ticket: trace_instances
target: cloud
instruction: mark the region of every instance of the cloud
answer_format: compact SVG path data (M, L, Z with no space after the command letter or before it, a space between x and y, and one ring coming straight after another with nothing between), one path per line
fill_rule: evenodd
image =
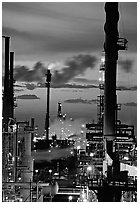
M123 103L123 105L128 106L137 106L137 103L133 102L128 102L130 103Z
M36 88L36 85L32 83L28 83L27 82L26 87L28 90L32 90Z
M53 67L57 70L52 71L52 87L59 87L73 79L75 77L81 74L84 74L85 72L88 68L93 69L95 66L97 60L96 57L88 54L80 54L78 55L73 57L66 60L64 64L60 66L60 64L58 63L53 64ZM46 72L46 67L40 62L36 62L36 63L32 69L31 70L26 66L16 66L15 69L15 73L14 77L16 81L33 82L40 82L44 81L44 79ZM32 88L29 84L28 87L28 88Z
M91 84L99 84L99 80L92 80L84 78L74 78L73 81L76 82L84 83Z
M121 68L121 70L122 70L127 73L133 72L132 71L133 60L129 59L126 60L119 60L119 62L118 62Z
M78 99L68 99L63 102L68 103L78 103L89 104L96 103L96 99L92 99L90 100L79 98L80 99L76 98Z
M59 85L66 83L73 79L75 77L81 74L84 74L85 72L88 68L93 69L95 66L97 60L96 57L88 54L80 54L76 56L74 56L66 61L63 68L59 70L55 70L52 79L52 83Z
M91 102L86 99L84 99L78 98L80 99L70 99L63 101L66 103L80 103L87 104L91 104Z
M19 92L24 91L24 89L14 89L15 92Z
M71 88L84 89L95 88L99 88L99 85L91 84L76 84L72 83L60 84L53 84L52 82L51 87L52 88ZM117 86L117 91L135 91L137 90L137 86L130 86L132 87L124 86ZM41 88L45 88L46 87L45 83L38 83L37 87ZM78 91L82 92L82 90L72 90L76 92ZM62 91L64 91L63 89Z
M35 160L39 160L40 162L40 160L49 161L49 162L54 159L57 159L70 157L72 156L71 151L73 148L74 147L70 147L68 148L61 149L59 148L54 148L50 151L42 151L32 152L32 155Z
M128 87L126 86L118 86L117 89L119 91L136 91L137 90L137 86Z
M97 85L93 85L83 84L84 85L78 84L52 84L51 87L54 88L72 88L83 89L94 88L98 88L98 86Z
M33 82L37 82L35 81L40 82L40 81L42 82L44 77L45 77L46 72L46 68L44 66L41 62L36 62L36 63L31 71L28 67L24 66L16 66L15 69L15 73L14 77L16 81Z
M35 95L20 95L15 98L19 99L41 99Z
M23 88L21 87L25 88L26 86L22 84L23 85L15 84L14 83L14 87L16 87Z

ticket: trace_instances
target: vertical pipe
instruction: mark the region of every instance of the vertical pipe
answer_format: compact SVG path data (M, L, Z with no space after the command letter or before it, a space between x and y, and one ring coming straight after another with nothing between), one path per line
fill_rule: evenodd
M46 140L50 139L49 138L49 102L50 88L50 83L47 83L47 110L46 123Z
M109 2L105 4L106 20L106 22L104 26L105 36L104 51L105 49L105 77L104 96L104 135L108 141L112 141L115 137L115 118L116 98L116 70L118 55L117 43L119 34L118 33L117 26L119 18L118 6L118 2Z
M31 151L32 151L34 147L33 144L34 132L34 118L31 118L31 128L33 129L33 133L31 133Z
M10 106L10 117L13 118L14 118L14 95L13 80L13 74L14 60L14 52L10 52L10 94L9 92L10 96L10 102L9 100Z
M6 131L8 131L8 127L9 113L9 49L10 41L10 37L8 37L4 36L5 40L5 69L4 84L4 90L3 105L3 119L4 131L8 132Z
M49 113L49 107L50 93L50 89L51 75L49 68L47 71L46 77L47 76L46 82L48 83L46 83L47 89L47 106L46 119L45 124L46 136L46 140L50 139L49 138L49 116L50 118Z
M32 183L31 182L32 182L30 178L30 201L31 203L32 201Z
M16 128L15 141L15 182L17 182L17 164L18 150L18 121L16 124Z

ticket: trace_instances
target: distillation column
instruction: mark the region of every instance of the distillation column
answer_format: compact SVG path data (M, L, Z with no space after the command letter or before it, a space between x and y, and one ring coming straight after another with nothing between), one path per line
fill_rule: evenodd
M46 82L47 92L47 109L46 112L47 110L46 114L45 125L46 136L46 140L49 140L49 118L50 118L49 114L49 110L50 96L50 89L51 75L49 68L47 71L46 78L47 76L46 80L47 84Z
M5 36L1 36L4 38L5 46L5 67L4 84L3 102L3 110L2 117L3 115L2 133L2 166L3 170L2 171L2 179L4 182L8 181L8 172L7 168L8 164L8 156L9 150L8 152L9 138L8 130L9 114L9 53L10 41L10 37Z
M119 18L118 5L118 3L117 3L110 2L105 4L106 18L106 22L104 26L105 36L104 51L105 49L105 76L104 95L104 136L106 137L107 141L113 141L114 138L115 140L115 118L116 98L116 68L117 64L118 54L117 44L119 36L117 26Z
M111 177L111 175L115 176L120 173L120 165L119 161L117 157L113 151L113 141L116 137L115 132L115 122L116 116L115 112L116 106L116 71L118 56L118 41L119 37L118 28L119 15L118 8L118 3L116 2L107 2L106 4L105 2L106 21L104 26L105 36L104 51L105 49L105 74L104 95L104 138L106 143L105 148L106 154L108 154L113 161L113 162L112 166L107 166L107 177ZM119 201L120 203L121 194L120 190L115 190L108 188L108 184L104 184L106 185L104 189L103 190L99 189L98 194L98 198L99 202L108 202Z
M10 116L13 120L14 116L14 80L13 75L14 61L14 52L10 52L10 85L9 83L10 87L10 94L9 92L10 96L9 95L10 100L9 102L10 104Z
M27 129L25 132L24 138L25 140L25 149L22 165L23 165L22 178L21 178L23 183L26 182L30 182L30 188L28 188L24 187L21 192L21 193L23 197L23 201L31 201L32 197L31 196L31 184L33 180L33 158L31 154L32 150L32 141L33 135L32 137L34 126L34 120L32 117L31 122L31 126L26 127L30 129Z
M8 132L8 128L9 114L9 82L10 84L9 77L9 51L10 41L10 37L4 36L3 36L5 40L5 68L4 83L4 87L3 102L3 123L4 131L7 132Z

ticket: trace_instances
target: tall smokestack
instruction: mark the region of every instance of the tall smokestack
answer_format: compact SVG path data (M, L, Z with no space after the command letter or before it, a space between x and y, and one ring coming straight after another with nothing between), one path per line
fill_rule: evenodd
M46 117L45 124L46 136L46 140L50 139L49 138L49 103L50 93L50 89L51 75L50 71L48 68L46 76L46 80L47 94L47 106Z
M9 103L9 49L10 41L10 37L4 36L3 36L5 40L5 68L4 83L4 88L3 103L3 123L4 131L7 132L8 130L9 113L9 108L10 110Z
M14 83L13 74L14 60L14 52L10 52L10 94L9 92L10 96L10 102L9 100L10 106L10 117L13 118L14 118Z
M118 11L118 3L116 2L109 2L105 4L106 20L106 22L104 26L105 36L104 51L105 49L105 77L104 96L104 135L107 140L108 141L112 141L115 137L115 118L116 98L116 69L118 57L118 47L117 45L119 36L118 29L119 12Z

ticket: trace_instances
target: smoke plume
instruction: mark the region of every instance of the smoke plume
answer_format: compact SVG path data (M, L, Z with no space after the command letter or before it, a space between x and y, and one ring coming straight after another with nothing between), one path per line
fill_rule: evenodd
M40 161L41 160L47 161L49 162L54 159L66 158L70 156L74 156L71 154L71 152L73 148L74 147L70 147L62 149L60 148L54 148L50 150L44 151L42 151L32 152L32 155L33 159Z
M57 85L63 84L68 82L72 79L80 74L84 74L85 70L89 68L91 69L95 67L96 59L97 61L96 57L88 54L81 54L76 56L75 56L71 58L66 61L63 68L59 70L55 70L52 78L52 82L55 84L59 84Z
M66 83L72 79L73 78L81 74L85 74L84 73L89 67L90 69L94 68L96 61L96 57L88 54L79 54L81 55L74 56L71 58L67 59L63 65L57 62L52 64L52 68L55 68L54 72L53 69L52 72L52 86L56 87ZM29 82L43 82L46 72L47 68L40 62L36 62L36 63L32 69L30 71L30 68L26 66L16 66L15 69L15 75L14 77L16 81Z
M128 73L132 72L132 70L133 60L128 59L126 60L119 60L119 64L121 68L124 72Z
M16 81L29 82L42 82L44 77L45 77L46 72L46 68L44 66L41 62L37 62L34 66L32 70L31 70L26 66L16 66L15 69L15 73L14 77Z

